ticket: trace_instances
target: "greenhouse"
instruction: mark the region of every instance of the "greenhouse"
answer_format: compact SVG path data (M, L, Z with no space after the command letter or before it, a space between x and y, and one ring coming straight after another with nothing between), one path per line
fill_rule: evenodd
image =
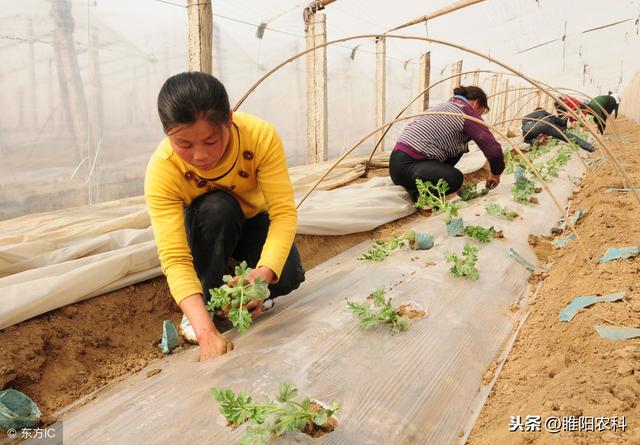
M0 16L0 172L0 444L405 444L640 444L640 6L640 0L606 2L567 0L449 0L388 2L356 0L26 0L6 3Z

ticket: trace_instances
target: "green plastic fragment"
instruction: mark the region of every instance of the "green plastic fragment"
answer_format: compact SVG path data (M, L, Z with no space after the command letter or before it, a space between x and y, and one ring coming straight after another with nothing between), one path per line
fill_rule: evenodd
M560 311L558 320L567 322L572 320L572 319L579 310L601 302L613 302L621 300L624 296L625 292L619 292L606 295L600 296L593 295L576 297L572 302Z
M178 334L177 330L175 326L171 320L164 320L163 325L163 335L159 347L164 354L168 354L179 345Z
M640 247L636 246L629 246L627 247L613 248L609 248L606 252L604 256L597 261L600 263L602 263L614 260L621 259L625 259L634 257L640 254Z
M565 247L569 242L576 239L576 235L574 234L570 234L570 235L564 238L555 240L553 242L554 246L561 248Z
M612 340L618 340L631 339L640 337L640 328L620 327L615 326L597 325L595 327L599 335L605 338Z

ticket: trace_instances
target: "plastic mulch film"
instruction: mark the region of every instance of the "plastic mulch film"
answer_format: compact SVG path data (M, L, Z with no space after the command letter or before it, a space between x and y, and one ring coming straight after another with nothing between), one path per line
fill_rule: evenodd
M465 243L478 244L467 238L447 238L442 216L427 218L412 229L433 233L436 245L429 251L395 250L384 262L368 263L356 259L371 243L364 243L311 270L301 288L277 302L275 309L263 315L245 335L228 334L237 346L233 352L208 362L197 362L197 348L150 365L163 371L148 379L143 371L103 391L92 402L63 413L66 444L95 443L237 443L244 427L231 430L210 395L211 386L245 391L255 396L275 394L279 383L288 379L298 385L301 393L326 403L341 402L336 431L314 440L298 432L272 443L360 444L455 443L486 397L481 377L504 345L515 324L525 313L510 311L510 306L525 295L529 271L507 254L510 247L535 264L535 256L526 243L529 233L545 234L562 216L547 194L538 194L539 204L531 206L512 203L509 176L505 176L500 186L484 198L471 201L460 211L466 225L494 226L504 231L504 238L479 247L479 281L452 277L442 256L448 251L459 253ZM407 332L393 335L381 329L363 332L345 304L345 299L360 301L382 283L396 305L411 300L426 308L426 319L415 321ZM584 166L574 157L550 186L562 205L566 203ZM485 213L484 204L495 201L519 211L520 218L512 222Z

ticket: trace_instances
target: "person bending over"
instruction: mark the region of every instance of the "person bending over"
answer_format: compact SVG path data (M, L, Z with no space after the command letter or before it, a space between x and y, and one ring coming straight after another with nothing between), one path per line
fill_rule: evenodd
M468 151L468 142L474 140L489 162L490 169L485 186L490 189L495 188L500 183L500 176L504 169L504 160L502 148L486 126L476 121L455 115L424 115L413 119L402 132L390 156L390 175L394 183L402 186L416 198L416 180L428 181L435 185L439 179L444 179L448 185L447 194L454 193L461 188L463 181L463 173L455 167L464 153ZM486 94L477 86L461 86L453 90L454 95L449 101L429 108L428 112L446 112L469 116L482 120L481 116L489 110Z
M543 108L538 107L533 112L526 115L522 120L522 130L524 139L529 145L533 145L536 139L542 135L554 138L564 142L569 140L575 143L583 149L589 152L593 152L597 149L591 144L581 138L566 131L566 121L559 117L546 112Z
M209 290L223 284L222 278L231 257L238 262L245 261L253 268L247 279L251 283L258 277L269 283L270 299L297 289L305 277L298 251L293 243L297 224L297 214L283 146L274 128L266 122L246 113L233 113L230 109L228 95L222 83L211 75L199 72L186 72L167 78L158 96L158 112L166 136L160 143L151 157L145 174L145 195L163 272L166 276L171 293L184 314L180 329L187 340L199 343L201 361L228 352L234 347L220 332L230 327L228 320L208 312L205 305L210 296ZM263 303L250 302L247 307L255 318L263 311Z

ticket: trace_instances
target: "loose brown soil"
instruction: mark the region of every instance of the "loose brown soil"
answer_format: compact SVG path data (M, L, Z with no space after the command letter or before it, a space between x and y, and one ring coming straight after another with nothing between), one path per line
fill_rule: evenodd
M617 324L630 327L640 327L640 258L597 264L596 260L604 254L607 248L640 244L640 206L630 193L603 193L606 187L622 188L622 182L609 161L595 171L591 168L571 202L571 213L580 208L589 211L578 224L577 232L591 260L593 270L587 265L578 242L572 241L563 249L555 248L547 238L531 237L530 242L542 263L553 263L550 272L533 277L542 282L527 319L468 440L468 444L640 444L640 339L613 341L600 337L593 326ZM627 424L626 432L612 431L546 433L543 420L551 416L559 417L576 416L607 417L624 416ZM635 123L618 119L617 124L625 144L610 141L610 146L637 187L640 182L640 127ZM625 291L624 302L600 303L582 310L569 322L559 322L557 313L577 296L606 294ZM510 416L542 416L542 432L509 432ZM611 123L607 130L608 138L613 136Z

